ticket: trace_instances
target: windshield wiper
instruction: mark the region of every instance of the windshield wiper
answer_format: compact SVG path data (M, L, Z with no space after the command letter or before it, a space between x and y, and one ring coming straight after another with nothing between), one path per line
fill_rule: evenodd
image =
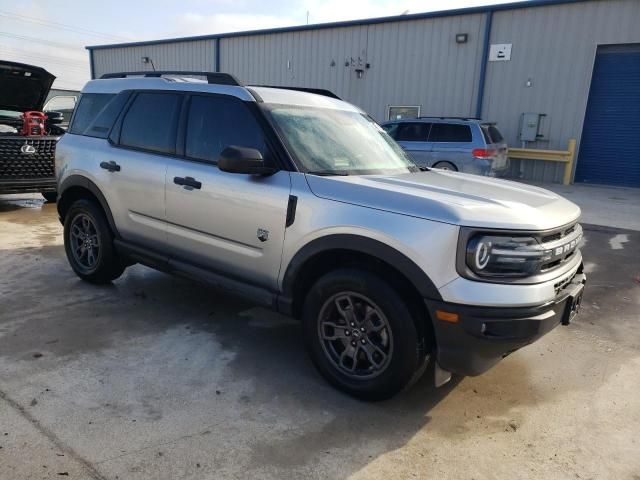
M349 173L341 171L327 170L317 170L315 171L309 171L305 172L305 173L313 175L324 176L347 176L350 174Z

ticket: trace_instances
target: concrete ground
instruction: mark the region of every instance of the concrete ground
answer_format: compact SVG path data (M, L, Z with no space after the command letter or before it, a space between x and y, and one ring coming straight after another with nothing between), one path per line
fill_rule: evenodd
M457 379L441 389L433 389L427 376L412 389L387 402L372 404L358 402L329 387L314 370L303 349L299 326L285 317L218 295L210 289L135 265L110 287L91 286L78 280L67 265L54 205L16 196L0 198L0 479L84 478L103 479L298 479L302 478L403 479L640 479L640 232L587 226L584 252L590 277L582 313L570 327L558 327L540 341L511 355L482 377Z
M583 184L563 185L562 184L537 184L537 185L555 192L581 206L582 210L582 223L607 226L640 231L640 188L613 187Z

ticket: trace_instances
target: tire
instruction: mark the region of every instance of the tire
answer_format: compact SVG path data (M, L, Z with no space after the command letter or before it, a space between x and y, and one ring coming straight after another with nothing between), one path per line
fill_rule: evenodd
M124 260L117 255L113 243L114 237L102 210L98 205L88 199L81 199L74 202L67 211L64 222L64 241L65 251L69 262L76 275L87 282L95 284L104 284L109 283L117 278L122 274L126 267Z
M47 204L48 203L56 203L57 199L57 192L41 192L41 194L44 198Z
M391 286L374 274L363 270L346 268L331 272L321 277L312 287L306 297L303 310L303 326L305 339L312 361L321 374L333 385L347 394L363 400L374 401L387 399L398 393L416 379L414 373L423 366L425 357L421 350L415 321L407 304ZM350 318L350 312L356 312L355 328L345 319ZM370 321L361 321L368 315Z
M458 169L453 163L445 161L441 161L434 164L432 168L437 168L445 170L454 171L458 172Z

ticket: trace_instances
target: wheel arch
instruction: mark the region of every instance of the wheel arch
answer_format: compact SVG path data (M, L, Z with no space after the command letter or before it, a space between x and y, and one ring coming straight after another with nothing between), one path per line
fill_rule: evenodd
M278 301L278 309L299 318L304 297L304 293L319 276L339 266L355 265L378 272L389 273L403 290L409 289L419 298L421 303L423 298L441 299L439 291L425 272L414 262L405 255L394 248L377 240L359 235L347 234L332 234L311 241L300 249L288 264L282 280L282 294Z
M71 175L64 180L60 186L58 193L58 198L57 209L61 223L64 223L64 219L67 212L74 201L81 198L87 198L92 199L98 203L104 212L110 227L115 237L119 238L118 233L113 216L106 199L104 195L96 184L89 179L81 175Z

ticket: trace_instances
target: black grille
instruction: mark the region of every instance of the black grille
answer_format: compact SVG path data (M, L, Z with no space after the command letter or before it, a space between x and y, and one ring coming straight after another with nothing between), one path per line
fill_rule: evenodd
M576 229L576 224L574 224L564 230L557 231L549 235L545 236L541 238L541 243L547 243L555 241L560 239L572 233Z
M56 143L57 138L31 138L19 137L17 138L0 138L0 180L15 180L28 179L51 178L55 176L54 164ZM35 149L35 153L25 153L25 145L29 145Z

